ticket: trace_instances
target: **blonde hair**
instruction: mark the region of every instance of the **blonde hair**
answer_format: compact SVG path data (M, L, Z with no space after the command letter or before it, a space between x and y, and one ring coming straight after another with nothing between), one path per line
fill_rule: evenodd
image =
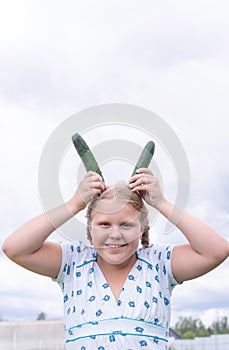
M142 198L138 192L134 192L125 184L117 184L113 186L109 186L100 196L97 195L92 198L88 205L86 216L87 220L87 237L91 244L92 243L92 239L90 230L90 226L92 218L93 210L95 209L96 205L99 200L108 199L119 200L131 204L139 213L139 218L141 223L143 234L142 232L141 243L143 247L149 247L149 230L148 211L144 203Z

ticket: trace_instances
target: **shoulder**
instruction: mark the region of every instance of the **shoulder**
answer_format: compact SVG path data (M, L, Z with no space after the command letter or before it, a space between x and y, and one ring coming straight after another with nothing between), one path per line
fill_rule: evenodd
M167 245L153 244L147 248L141 248L137 250L137 256L139 260L143 263L147 264L148 268L156 273L157 277L161 282L168 283L170 287L174 286L178 283L175 279L173 275L171 263L172 252L175 245Z
M96 253L93 247L88 245L84 245L84 244L80 242L76 242L64 241L66 242L61 242L59 243L61 247L62 251L62 260L69 261L74 261L77 265L84 261L90 260L94 258L96 258Z
M85 265L89 262L96 259L97 254L92 246L85 245L82 243L66 241L61 241L63 242L59 242L62 252L62 261L58 276L55 280L55 281L60 282L62 282L65 277L70 278L72 275L75 268Z
M143 259L149 262L150 263L154 263L160 261L164 262L169 261L170 261L172 253L173 247L175 246L171 245L167 245L153 244L146 248L139 248L137 251L137 255L139 259Z

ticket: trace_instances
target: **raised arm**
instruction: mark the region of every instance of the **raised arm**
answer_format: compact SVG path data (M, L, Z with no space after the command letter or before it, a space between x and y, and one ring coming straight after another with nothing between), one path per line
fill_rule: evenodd
M174 276L178 282L180 282L198 277L208 272L216 267L226 259L229 255L229 242L220 235L215 229L205 222L198 219L185 211L181 211L168 201L164 197L160 189L159 182L157 178L153 176L152 172L148 169L143 168L139 170L138 175L136 175L130 179L131 184L130 185L134 191L140 191L140 192L147 203L155 208L175 225L187 239L188 243L174 247L172 257L172 268Z
M181 246L175 246L172 257L172 268L175 278L180 282L198 277L212 270L225 260L229 255L229 242L221 236L214 228L205 222L200 220L199 219L184 211L178 223L177 222L176 207L174 211L174 206L166 200L163 201L160 211L163 215L176 225L186 238L190 244L179 245Z
M98 194L105 189L105 185L99 175L93 172L88 172L80 183L75 193L71 199L65 203L53 209L46 213L41 214L33 218L21 226L6 239L2 247L3 252L13 261L27 269L42 275L49 276L53 278L57 277L61 262L62 257L60 245L58 243L47 241L47 239L55 229L62 225L85 207L93 195Z

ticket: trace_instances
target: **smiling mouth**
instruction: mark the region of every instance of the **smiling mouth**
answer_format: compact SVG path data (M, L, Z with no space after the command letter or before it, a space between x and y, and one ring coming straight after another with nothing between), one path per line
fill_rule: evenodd
M113 249L118 249L127 245L128 244L121 244L123 245L118 244L120 245L116 244L106 244L107 247Z

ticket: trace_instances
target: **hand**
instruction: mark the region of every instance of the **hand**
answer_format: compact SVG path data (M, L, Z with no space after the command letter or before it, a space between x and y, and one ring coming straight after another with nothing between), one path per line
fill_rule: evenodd
M102 180L101 176L95 172L89 171L84 177L79 184L78 188L73 196L70 201L72 205L75 209L80 210L84 209L89 202L92 198L92 197L96 195L100 195L106 188L105 184Z
M154 176L151 170L147 168L141 168L137 170L137 174L130 178L129 182L129 186L134 192L138 191L142 197L147 203L153 207L158 210L161 208L164 197L160 188L159 182L158 178Z

